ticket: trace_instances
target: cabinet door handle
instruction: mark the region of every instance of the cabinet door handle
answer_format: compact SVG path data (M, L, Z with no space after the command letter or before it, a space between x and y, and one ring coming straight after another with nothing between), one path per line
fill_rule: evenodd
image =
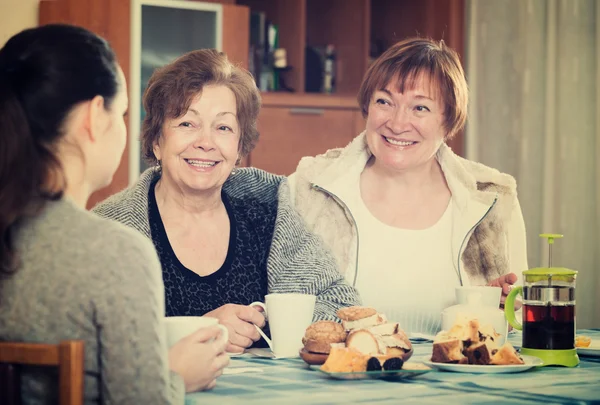
M323 115L324 113L324 109L320 108L311 108L299 107L295 107L289 109L290 114L303 115Z

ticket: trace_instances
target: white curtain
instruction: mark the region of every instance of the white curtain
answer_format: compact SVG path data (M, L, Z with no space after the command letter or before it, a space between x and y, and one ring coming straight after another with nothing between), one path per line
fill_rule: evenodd
M529 267L548 267L548 246L537 234L544 233L564 233L564 239L558 240L553 247L553 266L570 268L578 271L577 286L577 328L600 327L600 0L467 0L467 56L466 70L471 92L470 113L466 131L467 157L512 175L517 179L519 196L526 223Z

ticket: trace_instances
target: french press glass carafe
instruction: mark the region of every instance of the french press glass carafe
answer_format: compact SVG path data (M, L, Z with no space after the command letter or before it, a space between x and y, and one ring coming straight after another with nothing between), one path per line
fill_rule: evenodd
M516 287L508 295L505 306L505 314L508 321L514 328L523 331L522 354L536 356L543 360L544 365L560 365L570 367L578 365L579 361L575 347L575 283L577 271L565 268L552 267L552 247L554 240L563 236L555 234L541 234L540 236L548 239L549 247L549 267L534 268L523 272L523 287ZM523 320L522 324L516 320L514 308L514 300L519 293L523 298Z

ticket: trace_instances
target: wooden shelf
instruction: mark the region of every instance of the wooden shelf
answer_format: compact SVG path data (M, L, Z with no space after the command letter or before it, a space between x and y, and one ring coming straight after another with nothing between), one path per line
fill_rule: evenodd
M263 107L306 107L321 108L344 109L359 109L358 103L355 95L326 94L310 93L292 93L264 92L261 94Z

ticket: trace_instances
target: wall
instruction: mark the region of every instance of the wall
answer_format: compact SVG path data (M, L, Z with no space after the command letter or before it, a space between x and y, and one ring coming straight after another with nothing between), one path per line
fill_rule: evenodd
M3 46L10 37L20 31L26 28L33 27L38 25L38 0L0 0L0 46Z

